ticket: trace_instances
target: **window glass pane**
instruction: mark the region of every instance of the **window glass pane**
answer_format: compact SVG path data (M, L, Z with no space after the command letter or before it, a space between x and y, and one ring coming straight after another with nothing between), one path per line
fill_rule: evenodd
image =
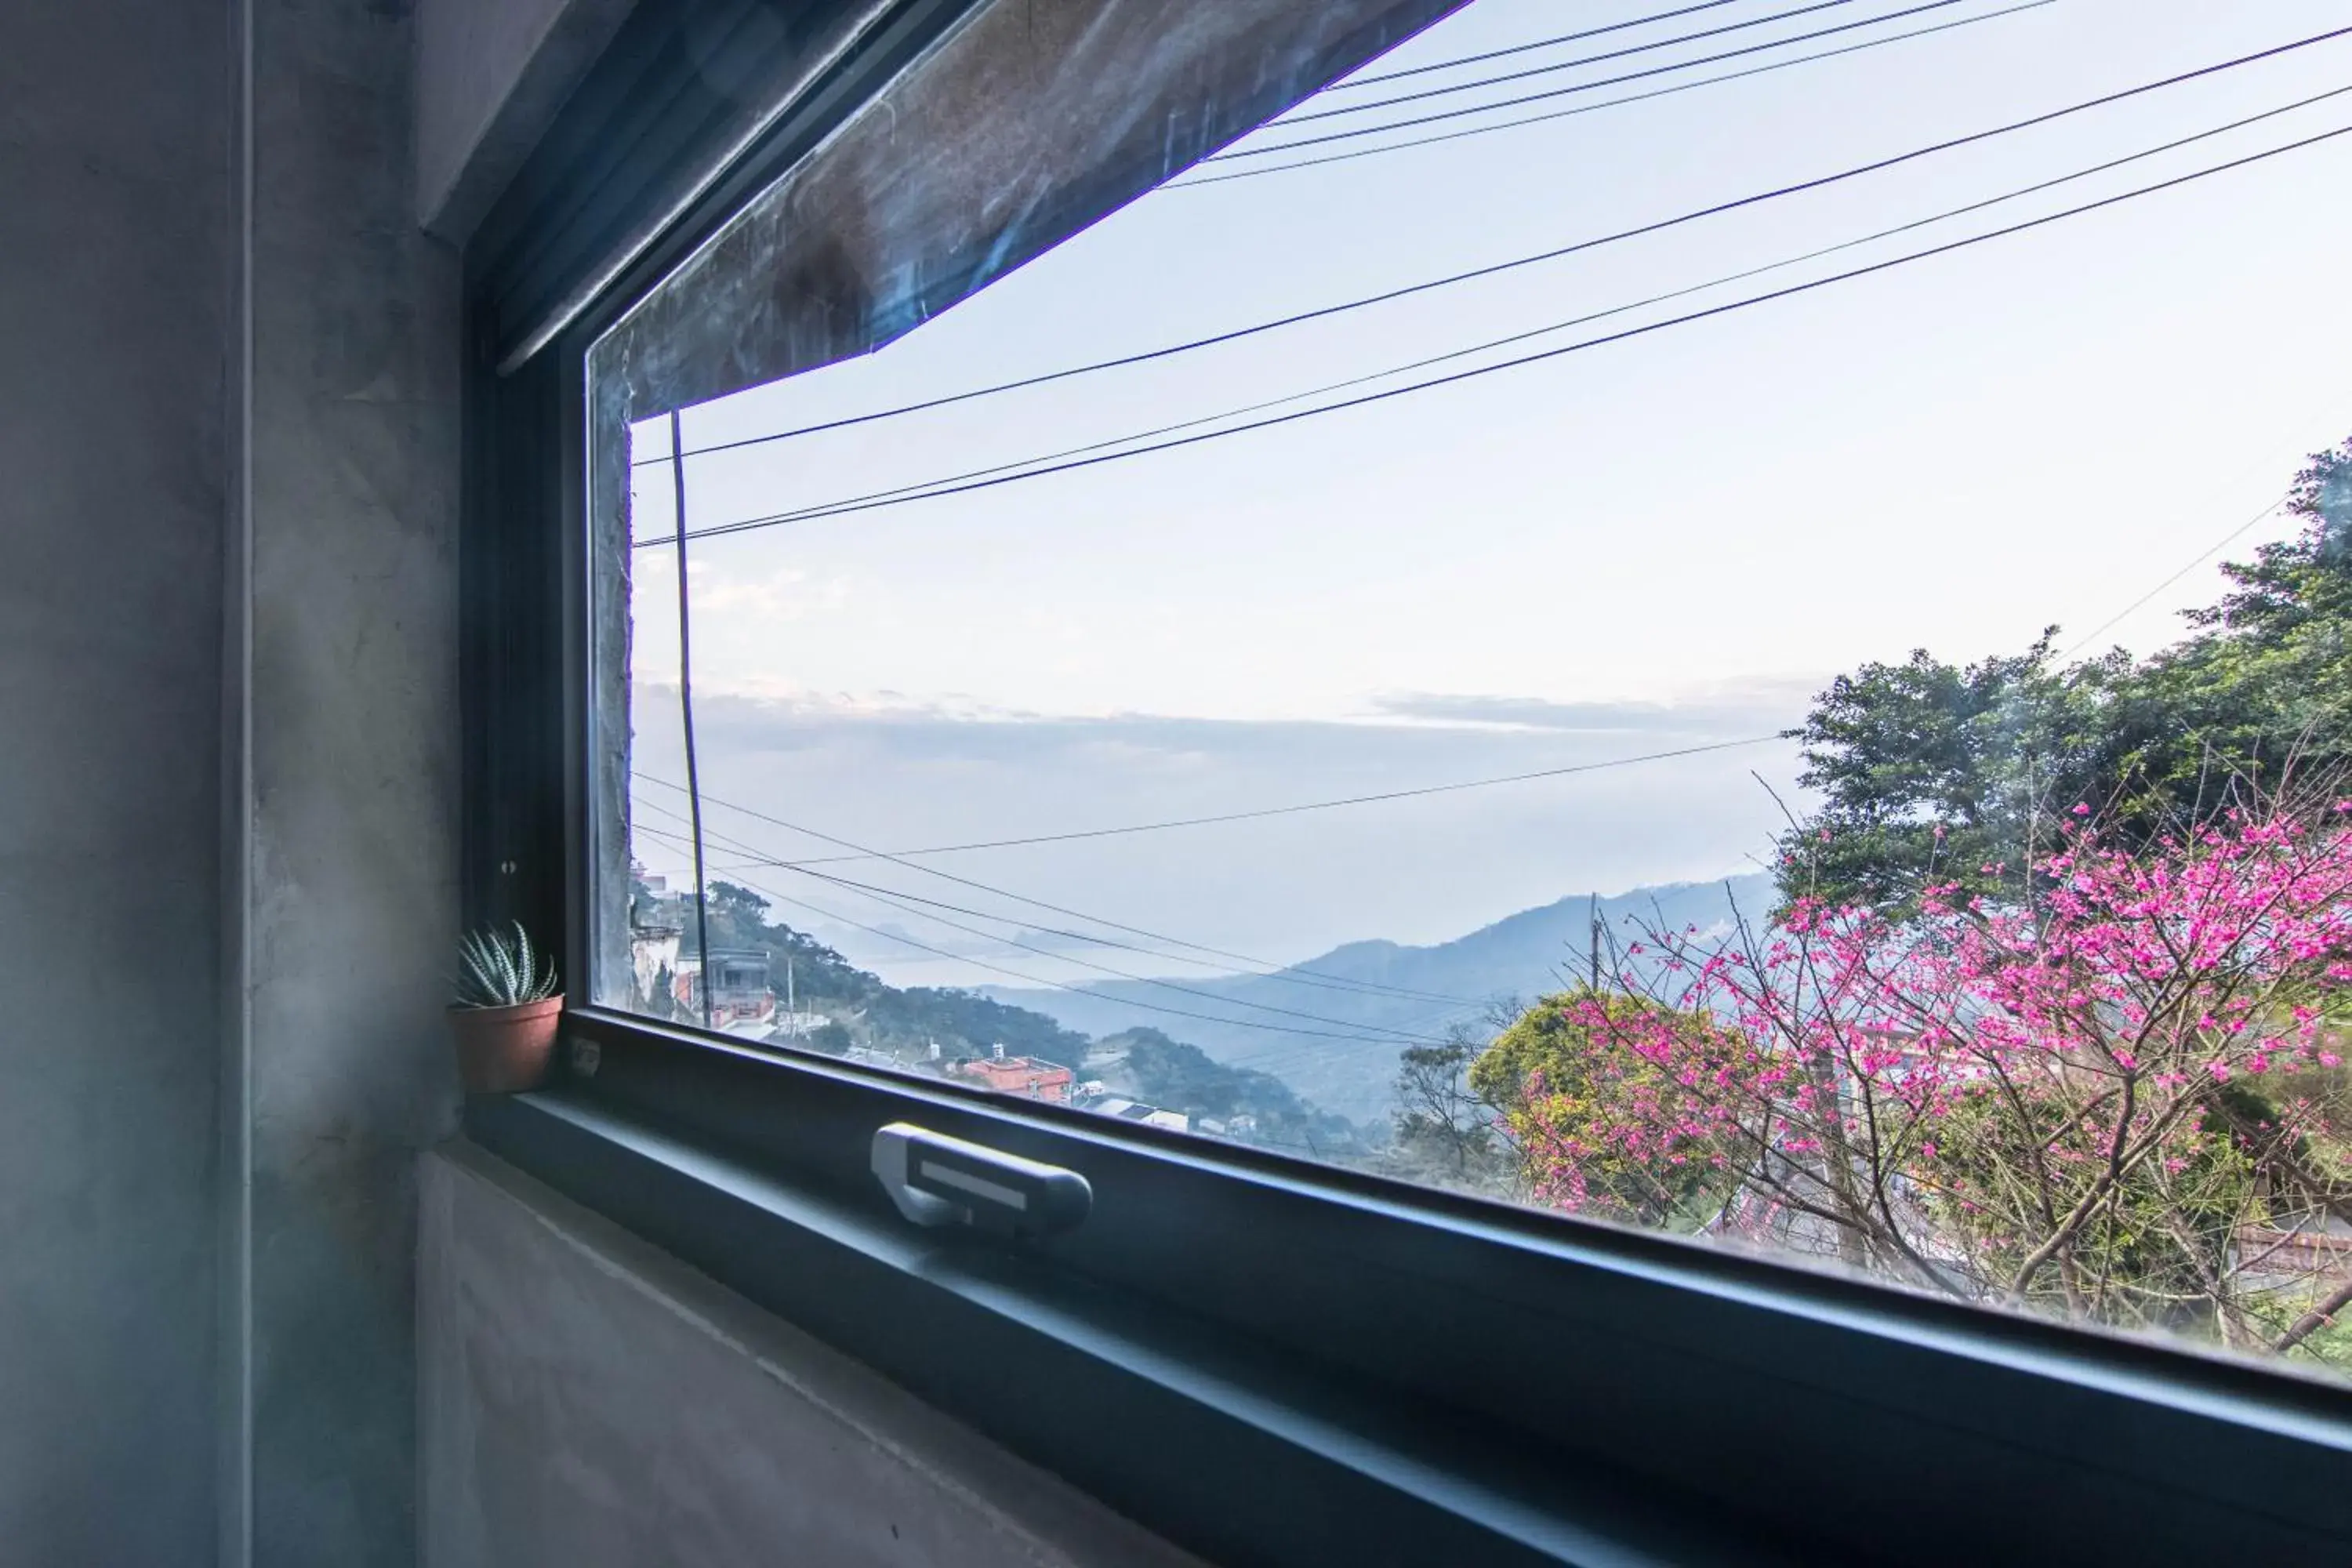
M626 703L608 811L628 896L607 909L599 995L655 1016L1443 1187L1864 1273L1905 1289L2352 1373L2352 1079L2343 1042L2352 953L2352 325L2336 305L2352 237L2352 47L2336 6L2166 0L1577 8L1483 0L870 354L604 426L604 672ZM784 263L746 243L714 267Z

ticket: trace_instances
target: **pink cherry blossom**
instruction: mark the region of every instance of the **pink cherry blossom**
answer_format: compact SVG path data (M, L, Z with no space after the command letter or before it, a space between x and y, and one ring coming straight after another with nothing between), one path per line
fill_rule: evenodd
M1925 889L1915 918L1800 898L1769 924L1710 942L1691 931L1646 933L1667 962L1558 1000L1584 1052L1570 1080L1532 1080L1512 1123L1539 1201L1605 1217L1696 1225L1717 1238L1798 1247L1949 1294L2038 1305L2105 1322L2170 1321L2186 1290L2225 1321L2245 1312L2236 1275L2252 1267L2215 1195L2233 1173L2262 1170L2273 1211L2320 1177L2314 1157L2352 1165L2352 1142L2326 1131L2325 1105L2303 1095L2255 1118L2234 1083L2341 1066L2319 1031L2352 997L2352 802L2326 802L2314 824L2272 806L2242 809L2137 849L2107 843L2084 805L2071 811L2056 851L2034 860L2030 889L1969 898L1950 883Z

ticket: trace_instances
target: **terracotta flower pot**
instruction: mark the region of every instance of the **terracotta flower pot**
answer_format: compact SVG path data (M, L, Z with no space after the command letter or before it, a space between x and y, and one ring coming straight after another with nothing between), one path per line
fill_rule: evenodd
M481 1008L452 1007L447 1010L463 1085L467 1093L502 1094L526 1091L541 1087L549 1076L564 1000L561 995L509 1006Z

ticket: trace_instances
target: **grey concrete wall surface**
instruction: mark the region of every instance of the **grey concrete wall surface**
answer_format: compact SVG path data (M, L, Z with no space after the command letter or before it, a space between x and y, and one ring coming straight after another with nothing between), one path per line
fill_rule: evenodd
M404 1568L415 1562L414 1291L415 1155L453 1127L459 1095L441 1013L457 926L459 283L457 254L415 228L413 199L414 26L406 0L248 0L251 87L250 437L241 571L231 595L242 614L239 746L231 825L237 963L231 1019L231 1090L243 1119L241 1253L249 1262L236 1352L247 1447L229 1500L250 1506L241 1545L254 1564Z
M455 1142L424 1160L418 1292L424 1568L499 1568L551 1563L572 1568L636 1568L656 1563L709 1568L1199 1568L1199 1563L1048 1475L1017 1460L880 1378L468 1143Z
M406 0L81 0L12 12L0 67L0 1564L383 1568L472 1563L1148 1564L1178 1561L1145 1535L681 1269L465 1157L427 1161L420 1280L417 1155L453 1127L457 1093L438 1011L457 910L458 259L418 227L418 24Z
M462 245L522 163L554 115L635 5L635 0L417 0L415 185L416 218L429 232Z
M0 1563L173 1565L212 1561L215 1489L215 1240L223 544L227 500L225 317L229 297L231 38L225 5L79 0L75 5L11 6L0 51Z
M408 1564L415 1559L414 1155L451 1126L457 1095L437 1012L457 911L457 259L414 226L412 25L402 0L83 0L12 9L0 55L0 1564Z

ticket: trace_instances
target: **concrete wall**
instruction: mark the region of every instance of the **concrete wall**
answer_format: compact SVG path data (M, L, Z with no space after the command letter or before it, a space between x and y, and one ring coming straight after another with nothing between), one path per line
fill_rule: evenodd
M0 1562L56 1564L407 1563L414 1560L414 1155L450 1125L457 1097L437 1014L456 909L457 258L414 226L411 25L404 0L88 0L16 8L0 59Z
M634 6L635 0L417 0L415 199L418 222L452 243L462 243L488 209L562 104Z
M419 28L404 0L87 0L18 9L0 53L0 1563L404 1568L417 1558L419 1439L430 1483L425 1544L436 1563L778 1562L995 1564L1167 1563L1154 1542L682 1271L463 1161L427 1164L422 1433L417 1362L417 1154L453 1126L457 1094L438 1011L457 914L458 258L416 227L420 148L464 145L507 109L417 126ZM505 38L528 36L550 7L426 2ZM504 177L475 160L455 181Z
M233 744L231 1096L242 1120L238 1256L250 1260L236 1337L247 1472L231 1485L231 1501L247 1503L251 1563L384 1568L414 1563L414 1156L454 1125L458 1092L441 1017L457 921L458 742L457 663L459 313L457 255L415 226L413 25L405 0L250 0L252 201L247 226L250 429L231 605L241 613Z
M470 1145L456 1142L425 1160L418 1303L425 1568L504 1568L527 1563L620 1568L667 1562L712 1568L809 1564L833 1568L1175 1568L1197 1563L1048 1476L1013 1458L857 1366Z
M214 1518L215 1237L223 549L227 504L225 316L230 295L231 36L225 5L85 0L12 8L0 54L0 1558L11 1563L166 1565L210 1562Z

